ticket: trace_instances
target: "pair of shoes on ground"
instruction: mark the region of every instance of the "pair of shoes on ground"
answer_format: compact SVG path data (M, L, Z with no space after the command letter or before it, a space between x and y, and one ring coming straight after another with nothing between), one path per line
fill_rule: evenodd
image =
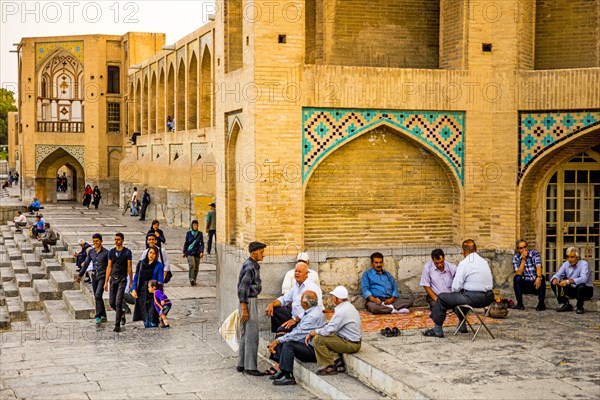
M396 327L390 328L391 327L386 327L380 331L380 334L385 337L394 337L399 336L403 333Z
M557 312L568 312L573 311L573 306L569 303L564 303L561 307L557 309ZM585 309L582 307L577 307L576 312L578 314L583 314L585 313Z

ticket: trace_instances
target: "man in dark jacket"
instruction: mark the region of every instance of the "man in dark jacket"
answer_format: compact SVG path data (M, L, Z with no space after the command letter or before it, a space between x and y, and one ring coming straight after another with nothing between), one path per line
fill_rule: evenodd
M144 188L142 200L142 204L141 209L139 221L145 221L146 211L151 201L150 195L149 194L147 188Z
M41 237L42 244L44 248L42 252L46 253L50 252L49 247L49 245L56 245L57 241L57 236L55 232L50 226L50 224L46 222L45 224L44 222L45 232L42 238Z

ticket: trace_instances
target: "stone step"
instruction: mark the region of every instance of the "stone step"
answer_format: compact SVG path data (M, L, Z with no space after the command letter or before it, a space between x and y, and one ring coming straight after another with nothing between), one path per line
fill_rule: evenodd
M4 306L6 303L6 297L3 289L0 289L0 306Z
M31 285L31 277L27 274L15 274L15 281L18 287L30 287Z
M21 252L21 253L25 253L29 254L33 253L33 246L27 242L25 241L21 241L23 242L17 242L17 246Z
M10 282L5 282L3 283L3 287L4 293L7 298L10 297L16 297L19 295L18 288L15 282L13 281L8 281Z
M322 377L316 374L318 368L316 363L305 363L301 362L296 359L294 363L294 375L296 379L320 397L335 399L384 399L386 397L349 375L344 373L331 376ZM269 355L267 349L268 341L261 336L259 346L259 355L267 360Z
M61 323L75 320L74 318L68 310L66 305L63 300L47 300L43 302L46 313L50 322Z
M0 269L0 275L3 282L11 281L14 280L14 273L11 267L3 267L1 268Z
M57 287L48 279L34 279L33 282L33 287L38 294L41 301L50 300L60 300L62 297L62 291L59 291Z
M9 312L11 322L20 321L25 321L27 317L26 316L26 312L20 297L7 297L7 305Z
M42 303L37 293L34 288L30 287L22 287L19 289L21 300L26 311L39 310L43 309Z
M91 283L83 283L83 280L80 286L81 291L91 304L93 305L95 304L95 300L92 289ZM110 308L109 301L109 292L104 290L103 294L103 298L105 305L105 306L108 310Z
M15 233L13 239L17 244L22 242L26 241L27 237L24 233Z
M28 273L28 271L27 267L23 262L19 260L16 260L12 262L12 269L15 275L16 274L24 274Z
M58 241L56 245L50 246L49 245L52 255L54 256L59 252L68 251L68 249L67 245L59 241Z
M95 309L93 305L87 298L80 290L69 290L63 292L63 299L70 314L76 319L90 319L94 317L95 313Z
M41 264L40 260L36 254L34 253L30 253L32 254L23 254L22 258L25 265L28 266L40 266Z
M28 272L32 280L35 279L44 279L47 277L46 272L40 267L38 266L28 267Z
M78 275L76 264L72 262L62 263L63 267L63 269L68 275L73 277L73 278L75 281Z
M9 254L5 252L1 253L0 254L0 268L12 267L11 266L11 260Z
M41 263L42 269L46 271L47 274L51 271L58 271L62 269L61 265L57 260L53 258L48 258L50 259L43 259Z
M417 385L411 384L410 376L415 373L398 362L398 359L389 354L382 351L373 346L363 342L361 349L358 353L344 355L344 359L347 367L348 373L364 383L392 398L426 398L425 394L419 391Z
M46 259L54 259L55 256L53 254L51 249L47 252L43 251L43 248L39 248L38 250L37 248L35 253L39 259L41 264L41 260Z
M73 253L68 251L58 251L55 256L58 261L62 263L75 263L76 259L73 255Z
M49 275L50 280L56 288L60 291L69 290L75 290L73 279L69 276L63 271L51 271Z
M8 249L8 252L7 252L9 260L21 260L22 258L22 254L18 251L14 249Z
M10 317L9 310L7 305L4 305L0 306L0 330L5 330L10 328Z
M31 327L42 326L46 325L50 322L47 315L45 311L28 311L27 314L27 318L28 322Z

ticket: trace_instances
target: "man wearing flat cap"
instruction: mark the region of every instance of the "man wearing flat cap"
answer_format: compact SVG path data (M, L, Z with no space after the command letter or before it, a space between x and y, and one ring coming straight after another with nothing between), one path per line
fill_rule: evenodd
M207 254L210 255L211 253L213 241L216 236L216 207L215 203L209 204L210 210L208 211L205 219L206 223L206 232L208 237L207 248ZM215 248L216 250L216 243Z
M313 344L318 365L323 368L317 372L317 375L334 375L340 372L345 372L345 365L341 354L350 354L358 352L361 348L362 332L362 324L360 316L356 309L348 299L348 292L346 288L342 286L338 286L331 292L335 306L335 313L328 324L322 327L308 333L305 339L307 346L312 338Z
M237 288L239 303L239 310L242 326L242 333L239 346L237 372L245 372L249 375L256 376L264 376L263 372L258 371L257 366L259 335L257 297L261 292L262 286L260 275L260 266L258 263L263 260L264 254L265 244L258 242L250 242L249 249L250 256L243 264L239 276Z

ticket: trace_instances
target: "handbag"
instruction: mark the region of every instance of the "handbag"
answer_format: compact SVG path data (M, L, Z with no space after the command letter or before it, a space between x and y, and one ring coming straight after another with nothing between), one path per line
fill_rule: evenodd
M168 283L171 279L173 275L171 271L169 269L169 272L168 270L164 279L164 283Z
M509 312L509 303L508 299L502 299L501 301L492 303L490 307L489 316L493 318L497 318L501 319L506 318Z

